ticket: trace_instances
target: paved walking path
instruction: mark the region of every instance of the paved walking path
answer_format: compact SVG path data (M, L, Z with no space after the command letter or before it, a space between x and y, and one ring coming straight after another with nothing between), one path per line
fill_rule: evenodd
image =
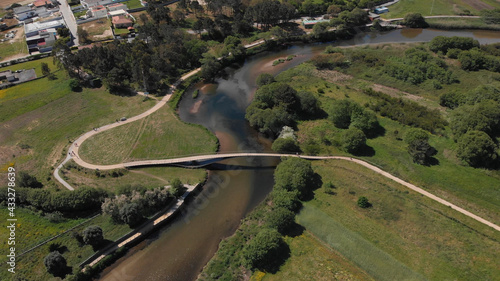
M186 198L197 186L195 185L184 185L187 189L185 193L171 206L166 209L164 213L155 218L150 220L138 228L133 230L119 239L102 249L80 264L80 267L84 267L86 265L93 266L105 257L111 254L120 248L129 244L133 242L140 237L141 239L153 231L156 227L156 226L170 217L178 211L182 206Z
M354 158L339 156L311 156L292 154L262 153L238 153L224 154L202 155L169 159L149 160L138 161L108 165L99 165L87 163L79 157L79 145L92 136L101 132L145 118L158 110L166 104L179 84L184 80L198 73L202 68L198 68L186 74L174 83L165 97L154 106L148 110L136 116L130 118L124 121L120 121L97 128L82 135L70 146L68 155L65 159L54 171L54 175L57 180L70 190L75 189L60 177L59 172L63 165L72 159L79 165L86 168L104 170L156 165L180 164L184 163L226 159L237 157L280 157L284 156L291 157L298 157L310 160L320 160L333 159L351 161L366 167L373 171L382 175L407 187L414 191L445 205L461 213L493 228L500 232L499 226L453 204L430 193L412 184L402 180L379 168L364 161ZM245 48L250 48L265 42L261 40L245 46Z

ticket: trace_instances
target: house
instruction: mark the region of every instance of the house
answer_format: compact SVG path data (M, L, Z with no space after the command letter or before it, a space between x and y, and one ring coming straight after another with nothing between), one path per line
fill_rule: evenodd
M29 24L25 24L25 28L26 42L30 53L39 52L50 52L57 39L57 29L65 26L64 21L61 19L57 20L54 20L42 22L34 22Z
M126 5L122 3L116 3L114 4L108 5L107 7L108 11L112 12L113 11L122 10L126 10L128 9Z
M132 26L133 25L133 21L125 16L123 15L118 15L120 16L115 16L112 18L112 22L115 28L119 28L119 29L123 28L127 28Z
M373 20L378 19L380 18L380 15L370 12L368 14L371 21L375 21Z
M107 16L107 10L104 6L100 5L98 6L93 7L86 13L91 17L98 18L102 18Z
M375 14L381 14L389 12L389 9L387 7L383 6L384 7L375 8L374 11Z
M323 22L329 22L329 20L327 19L317 19L319 20L313 19L315 20L303 20L302 22L303 26L307 29L312 29L315 24Z
M86 8L87 9L89 9L96 6L103 6L111 4L115 1L112 0L81 0L80 2L82 6Z
M57 31L53 28L49 28L51 29L37 31L37 34L31 36L26 38L27 46L28 44L28 49L30 53L38 52L42 53L43 52L47 52L51 51L57 39Z
M53 7L53 5L52 1L48 0L37 0L33 3L36 8L42 7L49 8Z
M22 7L17 7L13 9L13 11L18 20L22 21L30 18L36 16L35 12L31 7L25 6L20 6Z

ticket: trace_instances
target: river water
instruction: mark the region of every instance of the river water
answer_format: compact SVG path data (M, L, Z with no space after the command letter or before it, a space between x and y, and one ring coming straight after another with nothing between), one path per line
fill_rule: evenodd
M201 192L187 210L169 225L158 231L154 235L130 250L128 254L104 271L100 280L110 281L149 280L153 281L160 280L182 281L195 280L202 268L210 259L216 251L219 243L222 239L234 233L243 217L265 198L272 188L274 167L279 159L273 158L228 159L210 168L208 181ZM306 61L329 45L346 46L381 43L429 41L439 35L473 37L483 44L500 42L500 32L484 31L443 31L427 29L405 29L386 32L358 33L354 39L326 44L296 45L278 52L266 52L247 59L244 64L225 69L223 77L216 80L214 84L197 84L195 88L200 90L200 95L195 99L190 98L192 91L187 91L179 106L179 114L181 119L187 122L201 124L216 134L219 140L221 152L245 151L261 152L270 150L270 141L262 137L248 125L244 117L246 108L250 103L256 88L255 81L258 75L264 72L276 74ZM273 61L291 55L297 55L293 60L273 67Z

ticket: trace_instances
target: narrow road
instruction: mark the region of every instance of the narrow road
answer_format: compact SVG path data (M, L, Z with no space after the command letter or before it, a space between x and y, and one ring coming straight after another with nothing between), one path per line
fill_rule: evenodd
M70 31L74 38L74 42L77 47L79 44L77 32L77 25L76 20L67 1L68 0L60 0L58 1L62 4L60 5L59 6L60 12L62 13L64 20L66 23L67 27Z

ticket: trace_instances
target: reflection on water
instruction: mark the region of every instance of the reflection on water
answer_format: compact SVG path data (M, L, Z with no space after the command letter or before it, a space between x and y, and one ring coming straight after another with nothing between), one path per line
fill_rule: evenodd
M237 166L263 167L255 169L217 170L211 171L209 179L203 190L185 213L169 226L161 230L150 239L133 249L130 253L104 272L100 280L113 281L146 280L194 280L202 268L214 254L221 239L235 232L241 219L270 192L273 182L273 170L269 168L277 163L277 158L241 158L223 161L223 163ZM270 147L270 141L262 137L249 127L244 117L246 108L249 104L256 88L255 81L260 73L266 72L274 75L306 61L329 45L340 46L350 46L374 43L409 42L429 41L439 35L475 37L481 44L499 42L500 33L485 31L439 31L430 29L422 30L403 29L379 33L375 32L358 33L353 39L326 44L304 45L297 45L275 53L264 53L251 57L240 67L227 69L223 79L217 79L215 84L197 84L195 88L200 88L202 93L196 100L191 97L192 91L187 91L179 106L179 115L184 121L203 125L216 134L220 141L220 150L224 152L233 151L267 151ZM271 62L290 55L297 55L294 59L273 67Z
M423 33L423 29L419 28L406 28L402 29L400 34L404 37L407 38L414 38L418 36Z

